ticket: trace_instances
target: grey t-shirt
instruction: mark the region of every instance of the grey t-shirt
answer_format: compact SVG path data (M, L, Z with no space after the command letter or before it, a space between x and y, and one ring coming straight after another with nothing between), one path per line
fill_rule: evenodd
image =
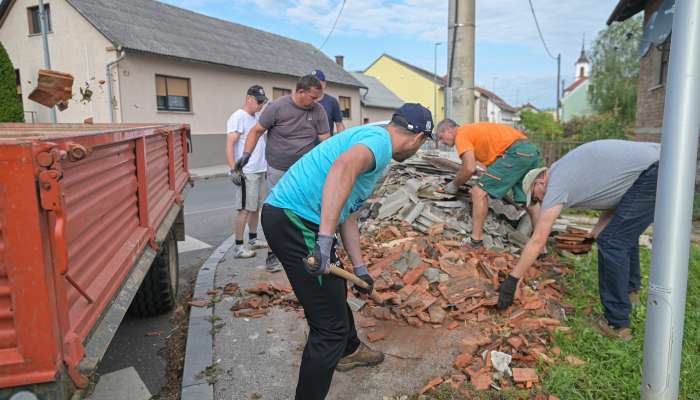
M551 166L545 195L542 204L542 211L560 204L567 208L579 208L599 210L613 209L640 175L654 163L658 161L660 156L660 145L656 143L615 140L600 140L584 144L571 151Z
M276 169L285 171L301 157L319 143L319 135L329 133L329 127L325 111L322 106L316 103L309 109L298 107L293 101L290 94L279 98L269 104L261 114L258 120L261 126L267 129L267 137L266 158L269 165Z

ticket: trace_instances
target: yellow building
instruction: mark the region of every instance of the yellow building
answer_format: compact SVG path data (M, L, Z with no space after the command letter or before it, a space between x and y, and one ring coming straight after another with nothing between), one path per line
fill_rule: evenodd
M419 103L431 110L435 122L442 120L445 114L444 91L445 83L443 78L438 76L436 80L433 73L383 53L379 58L372 63L363 73L376 78L385 86L405 102Z

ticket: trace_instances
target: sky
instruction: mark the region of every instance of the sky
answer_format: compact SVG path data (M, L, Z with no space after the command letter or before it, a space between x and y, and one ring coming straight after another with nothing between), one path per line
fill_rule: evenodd
M321 50L333 60L336 54L345 56L345 69L362 71L384 52L429 71L435 68L435 52L437 48L437 74L445 75L447 67L447 0L347 0L334 32ZM548 56L540 40L527 0L476 0L476 84L496 93L515 106L530 102L541 108L555 107L556 99L556 61ZM160 0L167 3L201 13L321 46L328 35L344 0ZM599 31L606 27L605 22L619 0L532 0L544 38L552 54L562 56L562 77L567 85L573 82L575 70L574 63L579 57L584 36L586 46L589 50Z

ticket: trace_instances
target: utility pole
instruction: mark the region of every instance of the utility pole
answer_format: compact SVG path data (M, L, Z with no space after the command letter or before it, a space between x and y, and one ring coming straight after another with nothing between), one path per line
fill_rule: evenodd
M691 226L700 115L697 111L700 105L700 54L697 50L700 46L700 0L676 0L672 29L670 57L662 133L661 152L654 221L654 238L647 305L647 317L645 326L643 370L641 398L645 400L670 400L678 398L687 286Z
M448 116L460 124L474 123L474 108L475 96L474 92L475 30L475 0L450 0L449 5L448 30L448 82L447 99L450 105Z
M48 44L48 36L47 38L48 29L47 16L45 11L44 6L43 0L38 0L38 11L40 19L40 27L42 35L43 41L44 64L46 69L50 70L51 68L50 56ZM55 107L52 107L50 110L51 119L52 123L57 124L57 116Z
M557 56L557 86L556 91L557 89L556 100L556 120L560 122L561 116L561 89L560 85L561 81L561 55L560 52Z

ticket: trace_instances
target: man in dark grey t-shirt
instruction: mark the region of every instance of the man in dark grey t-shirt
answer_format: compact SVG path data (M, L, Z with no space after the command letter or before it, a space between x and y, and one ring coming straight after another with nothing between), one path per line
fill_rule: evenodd
M241 171L247 163L261 136L267 131L266 150L265 154L268 165L267 176L267 182L270 190L296 161L322 141L330 137L329 127L325 110L316 102L323 94L321 82L313 76L307 75L300 78L297 82L295 92L291 95L280 97L269 104L262 112L256 124L250 130L247 137L242 155L236 163L236 169ZM279 262L272 253L268 253L266 264L269 270L281 268Z
M653 221L660 147L657 143L637 142L618 140L600 140L581 145L567 154L549 168L540 168L530 171L523 180L523 190L526 194L528 206L532 202L541 202L541 208L533 233L514 269L499 289L499 308L506 308L512 304L517 283L525 274L545 245L554 223L564 208L579 208L604 211L590 235L598 243L599 290L605 316L595 321L594 327L608 336L625 339L631 338L630 321L629 317L633 302L638 302L638 292L640 288L639 237Z

